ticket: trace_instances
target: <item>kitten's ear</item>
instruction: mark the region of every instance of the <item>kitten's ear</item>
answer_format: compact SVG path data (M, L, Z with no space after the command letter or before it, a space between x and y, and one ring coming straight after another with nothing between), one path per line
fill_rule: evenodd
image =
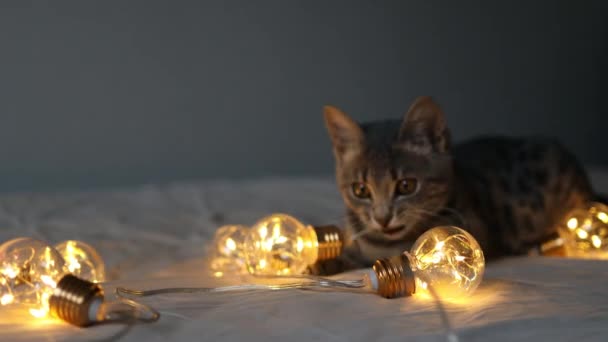
M427 153L436 152L443 153L448 151L450 146L450 136L444 116L443 112L437 103L436 104L430 96L420 96L414 102L409 109L403 121L399 134L399 140L406 145L407 148L418 152Z
M357 123L339 109L331 106L326 106L323 108L325 123L333 144L334 152L338 158L342 156L349 151L357 151L362 145L363 139L364 137L363 132Z

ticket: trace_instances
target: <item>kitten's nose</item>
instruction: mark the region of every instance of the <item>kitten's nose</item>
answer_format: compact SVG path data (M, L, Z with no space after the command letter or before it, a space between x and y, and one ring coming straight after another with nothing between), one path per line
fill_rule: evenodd
M374 215L374 220L382 227L386 229L391 219L391 215L389 214L385 215Z

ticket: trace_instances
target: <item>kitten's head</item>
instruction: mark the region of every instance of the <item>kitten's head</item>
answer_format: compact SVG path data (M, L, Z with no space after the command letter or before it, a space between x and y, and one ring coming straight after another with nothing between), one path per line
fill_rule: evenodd
M452 172L452 164L449 152L450 139L443 113L437 104L429 97L418 97L410 108L402 121L386 121L360 125L338 109L330 106L324 108L325 122L331 138L335 157L337 182L352 219L359 224L358 230L367 229L378 239L389 240L415 239L420 232L419 228L444 206L448 198Z

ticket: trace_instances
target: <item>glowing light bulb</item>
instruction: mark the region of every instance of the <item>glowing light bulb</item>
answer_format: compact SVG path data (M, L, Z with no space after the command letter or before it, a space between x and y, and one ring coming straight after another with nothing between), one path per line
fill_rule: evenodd
M55 248L63 258L65 262L65 266L70 273L79 278L96 283L103 282L105 279L105 264L102 258L94 248L85 242L74 240L67 240L56 245Z
M213 244L214 248L212 255L211 269L216 277L221 277L226 272L247 272L246 267L246 259L244 253L244 244L250 228L242 225L227 225L220 228L216 231Z
M98 285L70 274L60 253L52 247L41 241L29 238L17 238L0 245L0 305L19 305L28 309L33 316L41 318L51 314L65 321L78 326L86 326L103 319L105 314L112 311L105 306L103 292Z
M559 226L558 231L559 237L550 241L560 241L562 246L556 245L558 247L563 247L564 251L562 255L582 257L587 257L608 258L608 206L597 202L593 202L584 207L577 208L569 212ZM540 251L545 255L550 254L551 250Z
M49 311L49 299L53 293L57 283L65 273L63 258L56 250L41 241L29 238L17 238L0 245L0 283L2 287L0 295L0 301L2 305L19 304L26 306L34 317L45 317Z
M273 214L258 221L250 230L244 244L244 249L248 271L253 274L276 275L290 275L303 273L306 268L318 261L337 257L342 251L342 236L339 229L333 226L314 227L305 225L296 219L286 214Z
M99 285L71 274L61 254L54 248L39 240L28 238L17 238L0 245L0 306L15 305L25 306L34 317L44 317L50 314L71 324L82 327L106 320L130 322L137 320L145 322L153 322L159 318L158 312L145 305L131 301L125 302L105 302L103 290ZM66 241L65 252L68 256L73 255L81 267L75 271L84 272L88 266L87 262L99 257L93 248L78 241ZM98 259L95 265L91 264L90 270L98 272L100 263ZM82 251L86 251L86 255L80 255L77 247L82 247ZM72 260L72 268L77 264Z
M406 296L417 294L427 295L431 288L443 299L456 299L468 296L476 289L482 280L485 267L484 255L478 243L473 236L464 230L453 226L442 226L428 230L417 239L410 252L389 258L380 259L376 261L371 272L367 276L368 285L379 294L387 298Z

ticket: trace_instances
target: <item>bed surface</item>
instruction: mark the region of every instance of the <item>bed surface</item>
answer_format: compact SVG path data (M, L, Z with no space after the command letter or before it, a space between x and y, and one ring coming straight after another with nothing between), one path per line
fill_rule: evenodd
M17 236L31 236L55 243L67 239L79 239L90 243L99 250L107 264L109 281L105 286L108 293L117 285L144 288L179 286L215 286L235 279L213 279L206 270L205 249L219 223L250 223L270 212L286 212L310 224L339 223L344 212L332 179L271 179L257 181L184 183L100 192L53 194L15 194L0 197L0 237L2 242ZM11 310L0 310L0 341L212 341L257 340L390 341L446 341L435 302L416 298L387 300L371 294L293 290L234 294L161 296L144 300L163 313L158 323L127 328L116 324L80 329L55 320L32 320L25 314ZM484 281L473 297L461 303L446 304L448 314L460 341L506 341L517 340L562 341L607 341L608 332L608 261L530 257L507 259L488 265ZM595 189L608 193L608 172L592 172ZM355 271L341 277L356 278L362 271Z

